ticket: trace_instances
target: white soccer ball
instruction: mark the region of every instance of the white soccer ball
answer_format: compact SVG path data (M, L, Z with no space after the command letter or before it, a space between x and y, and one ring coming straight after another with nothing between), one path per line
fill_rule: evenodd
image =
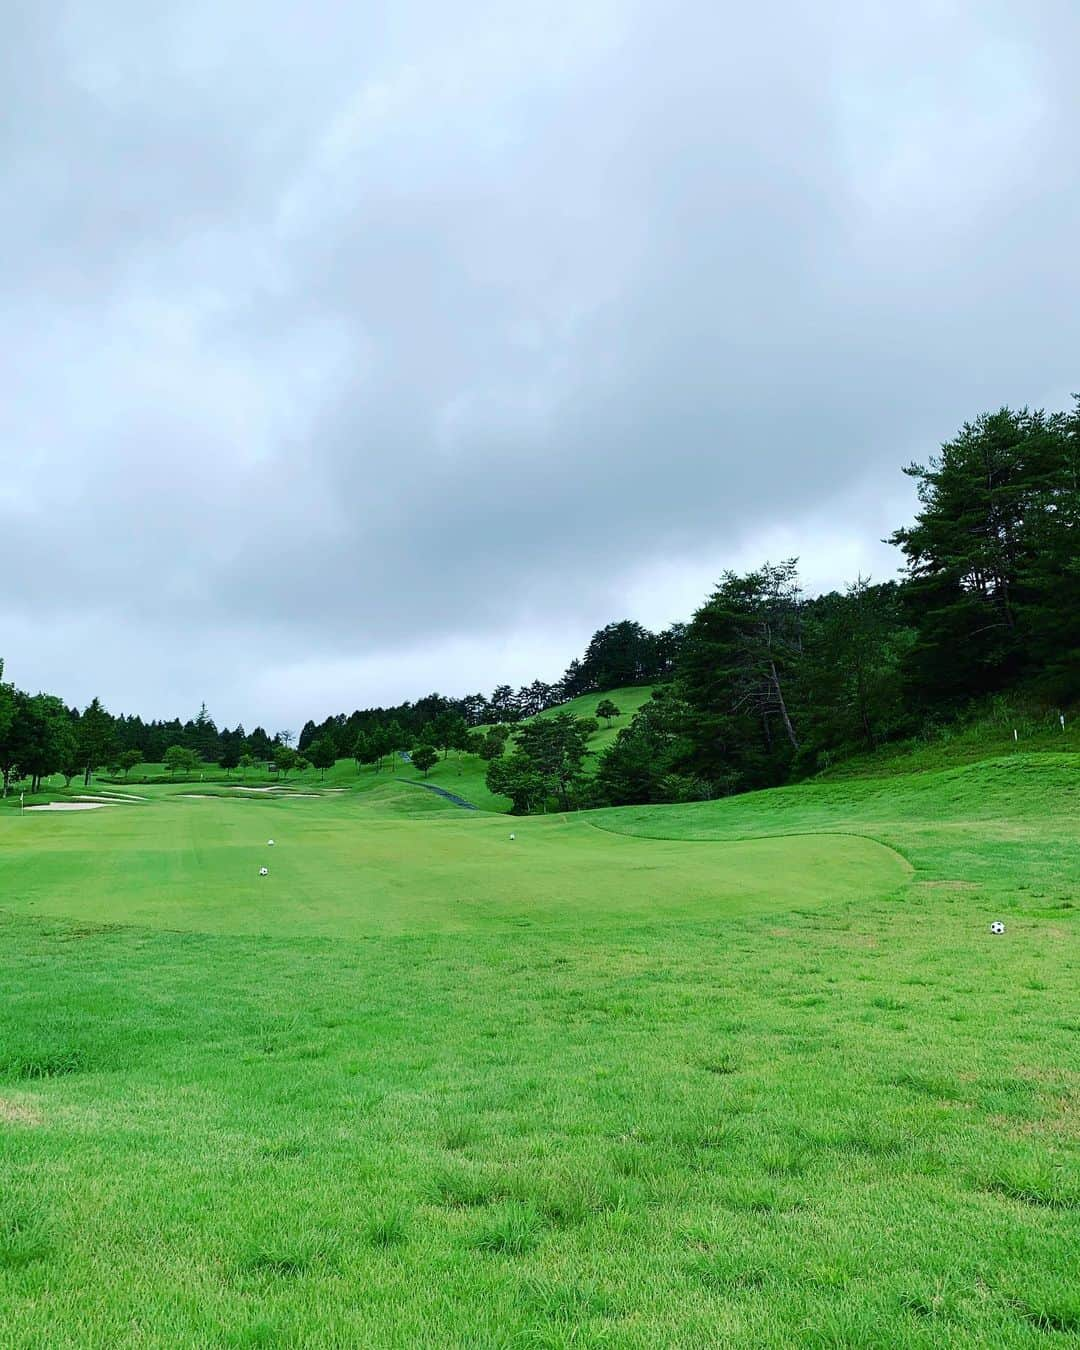
M272 839L268 840L268 846L274 846L274 841L275 840Z
M264 876L268 875L268 868L262 867L260 870L260 876Z
M1001 921L993 921L990 926L990 931L994 934L1003 934L1005 931L1005 924Z

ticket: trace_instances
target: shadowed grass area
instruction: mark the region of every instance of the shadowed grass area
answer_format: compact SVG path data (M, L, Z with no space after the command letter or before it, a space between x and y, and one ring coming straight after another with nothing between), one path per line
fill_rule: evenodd
M715 1346L719 1345L1044 1346L1078 1334L1074 1272L1080 1253L1077 1158L1078 814L1075 757L1017 758L932 775L812 785L716 803L513 822L446 809L401 784L341 798L189 801L155 788L147 804L70 816L0 817L0 1288L5 1345Z

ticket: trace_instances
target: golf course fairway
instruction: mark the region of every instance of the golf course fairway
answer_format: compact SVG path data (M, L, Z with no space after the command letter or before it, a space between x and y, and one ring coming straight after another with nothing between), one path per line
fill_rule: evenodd
M1046 1346L1080 1338L1080 1185L1077 1126L1080 963L1077 756L1028 754L909 776L821 782L721 801L521 819L465 810L411 785L361 780L344 792L244 793L231 784L147 787L134 800L80 812L0 812L0 1339L3 1346Z

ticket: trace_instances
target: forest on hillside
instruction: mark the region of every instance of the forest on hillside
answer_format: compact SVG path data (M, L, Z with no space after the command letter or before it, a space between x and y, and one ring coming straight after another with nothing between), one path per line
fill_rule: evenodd
M600 629L559 680L454 697L441 695L307 721L300 732L218 728L205 706L190 720L145 721L137 715L111 715L98 697L80 711L53 693L29 694L0 678L0 766L5 794L12 783L62 772L68 781L103 767L125 773L144 760L183 770L204 762L226 769L272 760L282 770L349 757L378 769L388 756L411 749L421 765L430 751L471 750L489 760L488 786L512 798L515 811L699 799L771 785L812 774L850 755L953 719L974 699L1012 691L1047 708L1070 709L1080 697L1080 396L1066 412L1000 409L975 418L925 462L904 469L917 483L919 506L914 522L891 535L904 563L900 580L879 583L856 577L844 590L808 598L801 589L797 559L767 562L745 575L728 571L689 621L655 634L630 619ZM655 685L654 695L592 765L588 742L596 723L552 710L574 697L632 685Z

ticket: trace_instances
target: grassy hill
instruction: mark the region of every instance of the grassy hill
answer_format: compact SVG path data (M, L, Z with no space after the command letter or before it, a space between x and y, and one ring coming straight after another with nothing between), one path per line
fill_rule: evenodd
M1076 1149L1080 872L1080 755L1021 752L943 770L816 782L714 802L512 820L462 810L398 777L366 773L262 795L211 784L147 786L140 800L73 814L0 812L0 1293L6 1345L488 1345L1033 1346L1072 1343L1079 1333L1080 1177Z

